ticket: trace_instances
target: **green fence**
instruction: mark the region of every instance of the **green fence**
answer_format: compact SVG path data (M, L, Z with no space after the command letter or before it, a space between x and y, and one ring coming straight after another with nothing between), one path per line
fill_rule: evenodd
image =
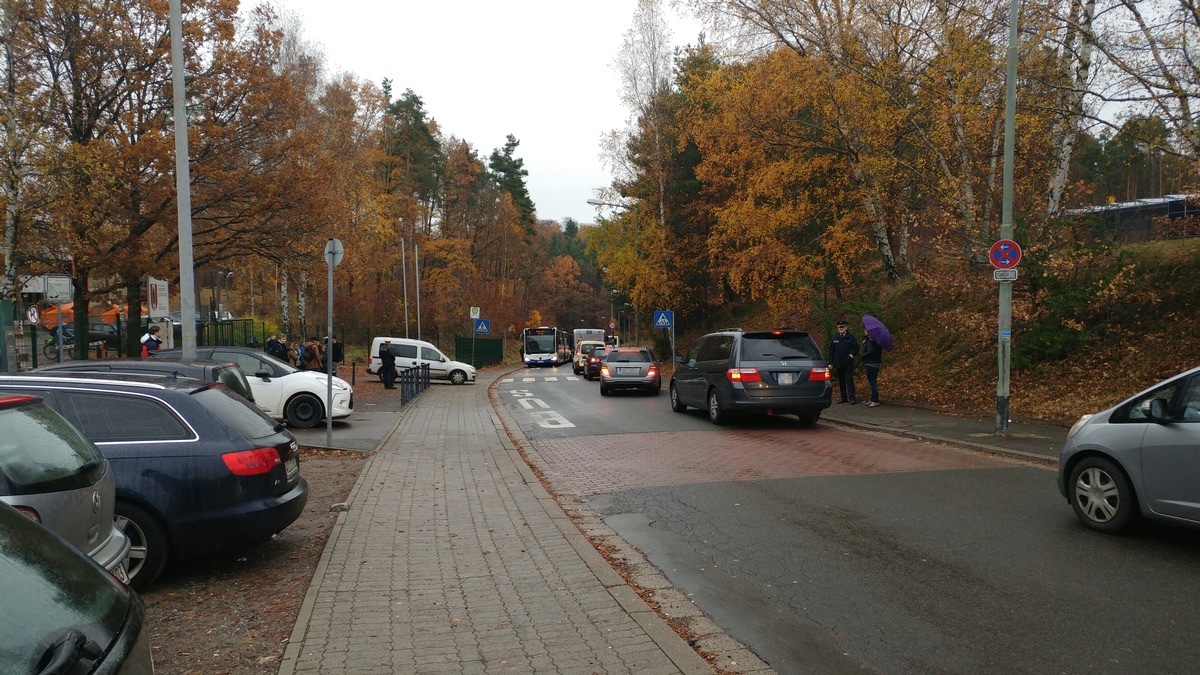
M470 336L455 336L455 360L470 364L478 368L490 365L500 365L503 361L503 339L474 337Z

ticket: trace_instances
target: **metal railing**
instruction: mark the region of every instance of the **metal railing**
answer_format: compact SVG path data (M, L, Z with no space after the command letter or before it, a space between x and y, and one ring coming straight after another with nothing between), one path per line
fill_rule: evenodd
M398 371L397 382L400 393L402 405L407 405L430 386L430 371L428 363L420 366L405 368Z

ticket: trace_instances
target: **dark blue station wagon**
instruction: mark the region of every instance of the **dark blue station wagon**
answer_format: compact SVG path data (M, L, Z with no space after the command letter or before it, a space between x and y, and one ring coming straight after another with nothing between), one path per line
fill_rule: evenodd
M25 393L40 396L100 448L113 468L116 479L115 521L133 543L128 569L131 585L141 590L153 581L168 564L266 541L300 517L307 500L307 483L300 475L296 438L250 403L218 383L148 375L50 372L0 376L0 393Z

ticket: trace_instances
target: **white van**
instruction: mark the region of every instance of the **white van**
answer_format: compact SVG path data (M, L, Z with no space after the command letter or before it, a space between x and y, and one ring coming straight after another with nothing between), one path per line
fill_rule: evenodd
M374 337L371 344L367 372L378 376L381 363L379 357L379 347L386 340L391 340L391 350L396 357L395 362L398 371L408 368L428 364L431 380L446 380L454 384L460 384L476 381L477 372L474 366L449 359L436 347L431 343L419 340L396 337Z

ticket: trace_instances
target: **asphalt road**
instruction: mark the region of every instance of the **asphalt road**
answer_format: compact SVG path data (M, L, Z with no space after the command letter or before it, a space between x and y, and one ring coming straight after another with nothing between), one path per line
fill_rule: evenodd
M962 673L967 672L1184 672L1198 662L1200 543L1193 532L1153 526L1127 537L1102 536L1080 527L1054 488L1052 469L917 441L839 430L823 424L807 429L790 417L750 420L714 428L700 412L672 413L666 395L621 394L601 398L597 383L574 377L568 367L520 370L498 384L499 401L550 467L546 474L557 492L584 500L717 623L780 672Z

